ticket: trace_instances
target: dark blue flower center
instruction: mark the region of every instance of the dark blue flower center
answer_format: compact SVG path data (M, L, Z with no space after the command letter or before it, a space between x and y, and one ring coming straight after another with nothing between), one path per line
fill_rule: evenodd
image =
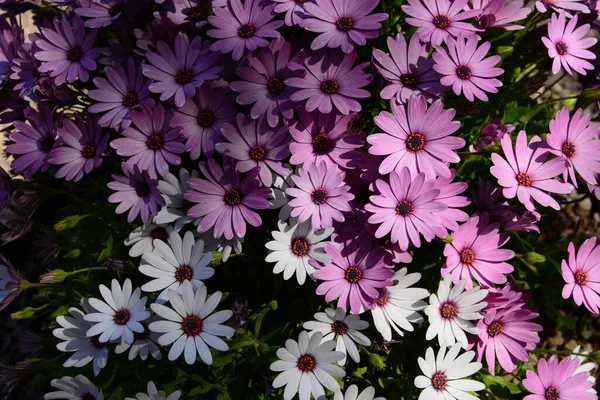
M556 50L559 55L565 55L567 52L568 48L566 44L562 42L557 42L555 48L556 46Z
M44 152L48 153L53 148L55 141L54 137L52 136L46 136L41 140L40 145L40 149Z
M327 193L325 190L321 189L315 189L311 194L311 200L314 204L321 205L325 203L328 197Z
M206 128L211 127L214 123L215 118L213 113L209 111L200 111L200 112L197 117L197 121L200 126Z
M136 187L135 190L138 197L143 198L147 197L150 193L151 192L150 187L146 182L139 182Z
M82 58L83 54L81 48L77 46L76 46L69 49L66 54L67 54L68 61L69 60L73 62L77 62Z
M262 161L265 159L266 155L265 149L262 147L257 145L252 147L251 147L249 151L249 156L252 160L257 161Z
M456 72L460 79L465 80L469 79L472 75L472 72L470 67L463 65L460 66L456 68Z
M313 149L318 152L323 153L327 152L330 149L331 145L331 141L327 133L319 133L313 137L312 142Z
M348 268L345 273L345 278L348 282L352 283L356 283L362 279L363 273L361 269L358 267L354 266Z
M284 87L284 83L280 78L274 77L267 82L267 88L270 93L274 94L278 94L282 92L285 86Z
M309 354L304 354L298 359L297 364L298 369L299 369L304 372L309 372L313 371L316 367L316 361L315 357Z
M180 85L184 85L191 82L193 78L193 76L192 72L187 69L182 69L176 73L175 78L176 83Z
M299 237L295 239L294 239L291 245L291 250L293 254L299 257L305 256L309 251L310 250L310 246L308 241L305 238Z
M94 157L95 156L95 152L96 150L94 146L90 145L83 145L81 151L82 157L86 159L90 159Z
M560 400L560 393L557 388L553 387L548 387L550 388L547 388L544 395L546 400Z
M126 107L130 108L134 107L137 103L137 94L134 92L128 92L123 98L122 104Z
M142 332L133 332L134 340L145 340L149 338L150 334L150 332L147 326L143 323L141 323L143 330Z
M414 207L411 202L404 200L399 202L398 202L395 208L395 211L397 215L404 217L411 215L414 210Z
M180 283L186 280L190 281L193 277L193 270L190 266L186 265L181 265L176 269L175 274L175 279Z
M181 323L183 332L188 336L195 336L199 335L202 331L203 325L202 320L198 316L192 315L184 318Z
M339 89L339 85L337 81L333 79L326 79L321 82L320 87L320 88L324 93L329 94L336 94Z
M416 152L421 150L424 148L425 142L425 136L419 133L413 133L409 135L405 141L405 144L408 150L412 152Z
M336 24L336 28L340 31L345 32L349 31L352 27L353 25L353 21L351 17L349 17L345 16L338 19L335 24Z
M158 150L162 148L163 144L163 140L161 136L154 134L156 135L152 135L147 139L146 143L148 148L152 150Z
M438 15L434 17L433 22L434 26L440 29L446 29L450 24L450 19L448 16L444 15Z
M442 391L446 388L448 380L445 374L441 372L437 372L432 376L431 381L431 383L433 388L438 391Z
M124 325L128 324L127 323L130 319L131 315L128 309L120 309L115 312L115 313L113 317L113 320L115 324L120 326Z
M249 24L251 23L247 23L242 25L238 28L238 36L242 38L248 38L254 35L254 34L256 30L254 26L255 25Z
M487 331L489 336L491 337L495 337L502 333L503 327L501 323L497 321L496 321L491 324L488 327Z
M572 157L575 153L575 147L573 143L568 141L562 145L562 152L568 157Z
M100 335L97 335L90 338L93 346L98 349L102 349L106 347L106 343L103 343L99 341L99 339Z
M348 326L342 321L336 320L331 325L331 330L337 335L344 335L346 334L348 330Z
M411 72L406 74L401 74L400 79L401 82L404 86L411 87L417 86L419 81L418 75L414 73Z
M241 203L241 193L236 189L229 189L231 190L227 190L223 197L225 204L232 206L237 205Z

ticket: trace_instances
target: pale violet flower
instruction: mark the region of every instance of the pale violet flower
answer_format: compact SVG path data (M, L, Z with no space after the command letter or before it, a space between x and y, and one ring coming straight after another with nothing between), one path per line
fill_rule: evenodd
M44 395L44 400L59 399L66 399L70 400L75 399L98 400L104 400L103 394L89 379L82 375L78 375L74 377L65 376L65 377L58 379L53 379L51 382L51 386L59 390L58 391L50 392Z
M345 396L341 390L337 391L334 395L333 400L387 400L383 397L375 397L375 387L370 386L365 389L359 394L359 388L355 385L351 385L346 389Z
M188 184L189 178L200 178L198 170L192 170L191 172L184 168L179 169L178 177L171 173L167 174L163 179L158 181L158 188L166 204L153 219L158 224L173 224L176 230L180 230L185 225L191 222L197 225L198 219L194 219L187 216L187 211L193 204L184 199L184 193L192 188Z
M163 391L159 391L153 381L149 381L147 385L147 393L137 393L135 398L126 397L125 400L178 400L181 395L181 391L176 391L168 395Z
M115 354L121 354L128 350L129 350L128 358L130 361L134 360L137 356L144 361L151 355L155 360L161 360L162 356L160 350L157 345L159 335L155 332L150 331L148 326L152 322L158 319L155 317L151 317L142 323L144 330L141 332L134 333L134 340L133 344L129 344L122 340L115 348Z
M173 230L172 226L168 225L152 224L146 224L134 229L125 240L124 244L131 247L129 251L129 256L134 257L138 257L147 252L152 252L154 249L153 240L158 239L167 242L169 235Z

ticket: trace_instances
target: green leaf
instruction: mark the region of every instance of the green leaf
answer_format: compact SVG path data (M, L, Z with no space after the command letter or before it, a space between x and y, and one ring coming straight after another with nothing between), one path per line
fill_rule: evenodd
M81 250L79 249L71 249L68 253L64 255L64 258L78 258L81 254Z
M508 391L509 394L517 394L522 393L518 385L510 382L506 380L503 376L483 375L483 383L491 389L494 394L502 394L500 393ZM498 393L491 387L498 386L504 389L499 389Z
M560 325L566 329L571 330L575 330L577 326L577 319L573 317L565 315L558 315L557 317L559 325Z
M264 305L263 306L259 312L256 318L255 324L254 335L255 337L259 337L260 328L261 328L262 321L267 313L271 310L276 310L278 306L277 300L273 300L268 303Z

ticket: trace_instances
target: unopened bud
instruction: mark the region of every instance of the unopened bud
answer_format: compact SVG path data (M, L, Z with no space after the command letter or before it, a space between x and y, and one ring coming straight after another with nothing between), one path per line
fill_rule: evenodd
M27 307L19 311L15 312L10 315L11 319L15 320L20 319L27 319L31 318L35 315L36 309L35 309L31 307Z
M64 281L68 275L64 270L59 269L55 269L55 270L50 271L47 273L40 275L40 283L52 284L55 283L60 283Z
M77 226L80 221L88 217L91 214L85 214L83 215L77 215L69 216L58 222L54 225L54 227L55 231L59 232L63 231L67 229L71 229Z
M529 252L524 255L524 258L528 263L533 264L540 264L546 262L546 257L540 254L533 252Z
M375 369L379 370L383 370L387 367L384 360L380 355L373 353L369 355L369 362Z

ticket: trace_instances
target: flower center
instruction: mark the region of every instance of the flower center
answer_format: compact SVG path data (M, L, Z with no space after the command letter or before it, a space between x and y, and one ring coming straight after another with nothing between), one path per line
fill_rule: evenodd
M313 137L312 142L313 149L319 152L325 152L329 149L331 145L331 141L327 133L319 133Z
M90 338L93 346L98 349L102 349L106 347L106 343L103 343L99 341L99 339L100 335L97 335Z
M297 366L301 371L306 372L311 372L315 369L316 365L316 361L315 357L309 354L305 354L300 357L297 362Z
M256 146L251 147L249 151L249 155L252 160L259 161L263 161L265 158L266 154L264 148L260 146L256 145Z
M120 326L124 325L128 324L127 323L130 319L131 315L129 310L123 308L116 311L113 317L113 320L115 324Z
M198 316L194 315L190 315L183 319L181 323L182 329L184 333L188 336L197 336L202 332L203 324L202 320Z
M152 135L147 139L146 143L148 148L152 150L158 150L162 148L163 142L162 137L159 135Z
M95 400L96 398L93 394L89 393L86 393L82 395L81 400Z
M223 197L225 204L232 206L237 205L241 203L241 195L238 189L231 189L227 190Z
M52 149L54 145L55 141L54 137L50 136L45 136L42 140L40 144L40 149L44 152L50 152Z
M109 10L109 13L110 17L114 17L121 12L123 8L122 3L118 2L119 3L115 3Z
M94 146L88 145L84 145L81 150L81 152L82 156L86 159L90 159L94 157L95 153L96 150Z
M431 381L431 383L434 389L438 391L441 391L445 389L447 385L448 380L445 374L441 372L437 372L432 376Z
M475 259L474 252L469 248L464 248L460 253L460 259L461 263L466 264L472 264Z
M531 186L532 182L532 180L531 175L527 172L520 172L516 177L517 180L519 185L527 187Z
M143 198L144 198L149 195L151 191L149 186L147 183L143 182L139 182L136 186L135 190L138 197Z
M180 85L184 85L191 82L193 78L192 72L186 69L182 69L176 73L175 78L176 83Z
M348 326L342 321L336 320L331 325L331 330L337 335L344 335L346 334L348 330Z
M575 282L580 285L584 285L588 280L588 278L587 273L582 270L580 270L575 273Z
M456 72L460 79L465 80L469 79L472 75L471 68L467 66L463 65L460 66L456 68Z
M122 104L126 107L131 108L137 104L137 94L134 92L128 92L123 98Z
M176 269L175 274L175 278L178 282L182 283L182 282L187 280L188 281L192 280L193 276L193 270L190 266L186 265L181 265Z
M385 306L389 300L389 296L387 292L386 293L382 295L376 300L376 304L379 306Z
M309 1L310 0L296 0L294 1L298 4L303 4Z
M163 242L167 242L168 238L168 234L165 228L160 227L156 227L158 228L153 229L150 235L153 240L156 239L162 240Z
M489 325L487 331L489 336L491 337L495 337L502 333L503 327L501 323L496 321Z
M283 91L284 87L284 83L283 82L280 78L274 77L267 82L267 88L270 93L274 94L278 94Z
M291 249L293 254L299 257L305 256L309 252L310 248L310 244L309 243L306 239L302 238L298 238L294 239L291 245Z
M311 200L314 204L321 205L325 203L328 197L327 193L325 190L321 189L315 189L311 194Z
M324 93L329 94L335 94L339 89L339 85L337 81L333 79L326 79L321 82L320 88Z
M338 30L343 32L347 32L351 29L353 25L353 21L351 17L341 17L335 23Z
M72 62L76 62L80 60L82 58L83 54L81 48L80 48L76 46L69 49L66 54L68 59Z
M200 111L200 112L197 117L197 123L202 127L207 128L212 126L214 122L215 118L213 113L208 111Z
M417 85L419 81L418 75L415 75L417 74L411 72L406 74L401 74L400 79L401 83L405 86L410 87L418 86Z
M444 303L440 309L441 315L444 319L446 319L450 320L455 318L457 314L457 310L456 306L450 303Z
M414 210L414 206L409 201L403 200L398 203L395 208L395 211L397 215L405 217L411 215Z
M440 29L446 29L450 24L450 20L448 16L442 15L438 15L434 17L433 22L434 26L435 26Z
M364 119L361 115L357 115L351 119L348 124L347 127L348 132L351 133L357 134L361 132L366 126L367 122L365 118Z
M568 48L566 44L562 42L557 42L555 48L556 46L556 50L559 55L563 55L567 54L567 52Z
M425 136L419 133L413 133L409 135L405 141L406 148L410 151L415 152L419 151L423 149L425 144Z
M255 29L254 25L248 23L241 25L238 29L238 36L242 38L248 38L254 35L255 31Z
M548 387L550 388L547 388L544 395L546 400L559 400L560 398L560 393L557 388L553 387Z
M346 280L351 283L356 283L362 279L363 274L362 270L358 267L351 267L346 270L345 277Z
M576 152L574 144L571 142L565 142L562 146L562 152L568 157L572 157L575 153Z

